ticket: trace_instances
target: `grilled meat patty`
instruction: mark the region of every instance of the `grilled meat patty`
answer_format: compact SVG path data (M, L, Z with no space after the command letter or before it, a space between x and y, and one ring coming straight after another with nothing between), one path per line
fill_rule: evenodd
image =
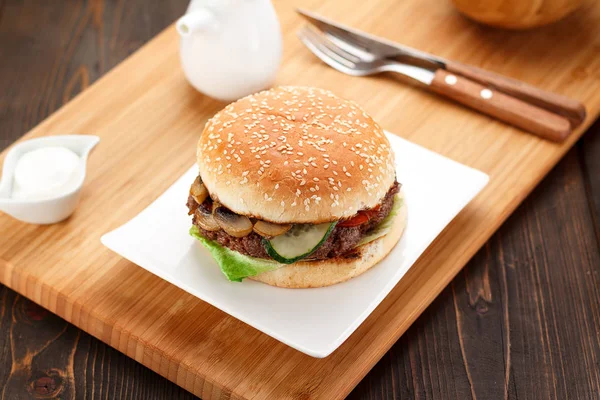
M352 256L352 250L360 240L389 214L392 208L395 194L399 193L400 185L396 180L383 199L377 211L372 213L371 217L368 222L357 226L350 227L336 226L328 238L310 257L310 259L320 260L346 256ZM238 252L249 256L258 258L271 259L264 248L261 236L254 232L244 237L239 238L231 236L223 230L215 231L211 232L203 229L196 223L196 218L194 214L193 224L198 227L201 235L220 244ZM191 196L188 199L187 205L191 212L200 207L208 210L212 209L212 200L208 199L199 206Z

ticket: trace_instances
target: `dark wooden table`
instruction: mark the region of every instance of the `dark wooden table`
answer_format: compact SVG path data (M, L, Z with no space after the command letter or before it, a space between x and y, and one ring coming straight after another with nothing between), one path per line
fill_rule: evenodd
M596 123L553 171L351 394L350 398L387 399L600 399L600 136L600 123ZM84 0L0 0L0 151L101 76L183 13L189 0ZM187 399L194 396L82 331L0 285L0 398Z

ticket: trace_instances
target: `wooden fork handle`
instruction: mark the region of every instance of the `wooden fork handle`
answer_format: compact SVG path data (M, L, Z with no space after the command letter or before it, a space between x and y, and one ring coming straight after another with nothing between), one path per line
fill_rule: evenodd
M447 61L446 70L455 74L463 76L487 87L494 88L512 96L521 98L529 103L548 110L554 113L564 116L570 120L573 127L580 125L585 120L586 114L586 110L583 104L577 101L555 93L548 92L524 82L472 66L452 61Z
M571 132L571 124L567 118L553 113L542 108L535 106L489 87L484 86L465 77L439 69L436 73L430 87L435 92L481 112L549 140L559 142L565 140Z

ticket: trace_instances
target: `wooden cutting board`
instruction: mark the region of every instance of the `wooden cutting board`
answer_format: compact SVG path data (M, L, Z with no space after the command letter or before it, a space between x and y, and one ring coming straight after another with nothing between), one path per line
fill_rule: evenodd
M313 0L275 2L284 33L285 53L277 83L320 86L359 102L387 129L421 145L489 174L492 180L483 192L453 221L377 309L339 349L326 359L315 359L291 349L110 252L100 244L100 235L126 222L154 200L194 162L195 144L205 121L224 105L203 96L188 86L179 67L178 39L172 26L23 138L68 133L96 134L103 138L89 160L89 173L80 207L68 221L52 226L31 226L0 215L0 281L204 399L231 398L343 398L403 333L594 120L600 109L600 4L591 1L569 18L553 26L525 32L507 32L478 26L459 16L446 1L426 0L365 2L361 0L335 0L322 5ZM301 46L294 33L303 23L293 10L296 5L310 9L341 22L445 57L497 71L584 102L589 114L586 123L563 145L549 143L387 77L352 78L327 68Z

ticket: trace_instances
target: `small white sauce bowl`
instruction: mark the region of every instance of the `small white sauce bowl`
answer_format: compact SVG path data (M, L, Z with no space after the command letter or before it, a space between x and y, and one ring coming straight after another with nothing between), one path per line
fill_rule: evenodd
M86 167L88 155L100 140L98 136L84 135L60 135L37 138L25 141L14 146L8 153L4 161L0 186L0 210L21 221L33 224L52 224L68 218L74 211L78 204L81 190L86 174ZM14 171L18 161L23 154L40 148L58 146L67 148L79 156L81 160L80 167L79 181L74 189L54 197L40 200L13 199L11 195L13 190L14 178Z

